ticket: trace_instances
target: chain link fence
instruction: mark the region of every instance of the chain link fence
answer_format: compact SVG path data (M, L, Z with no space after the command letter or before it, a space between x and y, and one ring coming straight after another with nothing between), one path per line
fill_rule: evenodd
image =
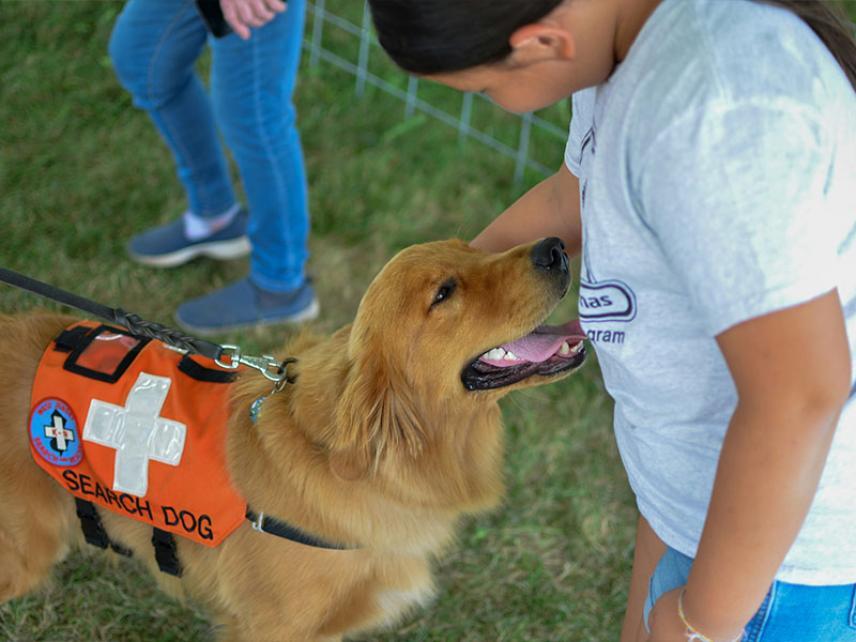
M528 168L544 176L554 172L559 165L567 134L569 105L560 105L538 113L527 113L520 116L507 114L484 96L468 93L462 95L410 76L395 68L380 47L373 32L367 3L354 0L316 0L307 6L307 25L304 46L308 52L310 68L325 62L354 76L356 96L364 96L369 85L403 102L403 117L406 121L420 114L456 129L461 139L472 139L511 159L514 163L514 180L520 182Z

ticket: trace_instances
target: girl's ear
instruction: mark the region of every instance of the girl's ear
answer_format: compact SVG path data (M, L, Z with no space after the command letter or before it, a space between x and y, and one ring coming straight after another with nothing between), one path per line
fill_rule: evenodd
M555 60L570 60L574 58L576 47L572 34L562 27L541 23L532 23L519 28L510 37L509 41L512 51L510 60L514 65L525 66L539 62Z
M337 405L335 433L330 443L330 467L340 478L350 481L361 479L376 471L382 457L391 454L419 455L424 443L424 426L404 379L397 375L383 357L381 350L365 350L351 366L340 398Z

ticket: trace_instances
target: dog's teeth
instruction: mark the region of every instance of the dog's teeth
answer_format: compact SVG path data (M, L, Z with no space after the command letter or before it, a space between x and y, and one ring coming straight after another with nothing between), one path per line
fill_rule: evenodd
M494 348L483 355L488 359L495 360L499 360L503 359L505 355L505 351L500 348Z
M515 361L520 359L513 353L509 351L507 351L504 358L507 360L513 360Z
M582 350L583 346L583 342L581 341L575 345L571 350L574 354L578 353Z
M570 348L567 342L566 341L562 343L558 354L565 355L569 354L570 350Z

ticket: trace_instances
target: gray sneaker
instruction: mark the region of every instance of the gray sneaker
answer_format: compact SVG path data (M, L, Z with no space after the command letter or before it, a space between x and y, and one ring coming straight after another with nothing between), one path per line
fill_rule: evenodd
M236 259L247 255L251 248L246 232L248 215L245 209L241 209L227 226L207 237L196 241L186 238L183 221L181 217L169 223L152 228L133 237L128 244L127 251L132 259L143 264L156 267L174 267L185 263L200 255L220 260Z
M203 336L246 328L285 323L301 323L316 318L319 313L319 305L313 289L308 280L291 292L276 293L260 289L248 277L180 305L175 315L178 325L189 332Z

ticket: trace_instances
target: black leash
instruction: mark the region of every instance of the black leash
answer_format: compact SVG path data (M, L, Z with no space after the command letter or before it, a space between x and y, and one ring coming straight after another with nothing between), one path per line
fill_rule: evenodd
M8 269L0 267L0 281L96 316L126 328L133 335L158 340L181 352L192 354L199 354L214 360L217 365L228 370L235 370L242 364L260 371L265 377L276 384L275 391L281 390L281 382L293 382L293 378L288 378L286 365L294 359L279 362L269 354L259 357L242 355L239 347L234 345L221 345L183 333L158 323L145 320L135 314L126 312L120 308L112 308Z
M135 314L127 312L120 308L111 308L80 296L8 269L0 267L0 280L18 288L25 290L93 315L122 326L135 335L159 340L173 347L191 353L196 353L215 360L219 359L223 351L222 347L217 344L191 336L183 334L176 330L155 322L147 321Z

